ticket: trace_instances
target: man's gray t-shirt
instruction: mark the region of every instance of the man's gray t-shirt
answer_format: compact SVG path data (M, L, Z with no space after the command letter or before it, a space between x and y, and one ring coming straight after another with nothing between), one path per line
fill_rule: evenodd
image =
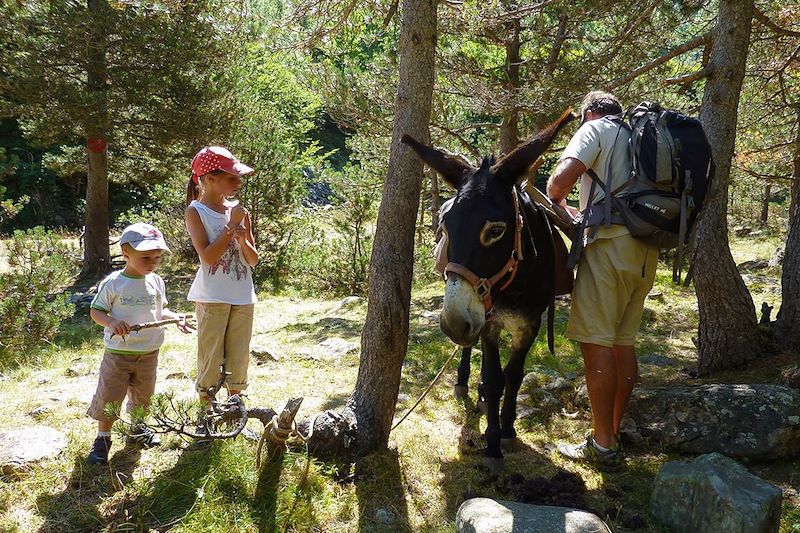
M625 127L619 128L619 122L612 120L610 116L586 122L581 126L572 138L562 154L561 159L572 158L579 160L589 169L593 169L603 182L607 182L608 158L612 157L611 171L612 175L611 188L613 190L625 183L629 178L631 171L629 155L629 145L630 133ZM588 198L592 180L586 172L581 179L579 209L584 210L589 203ZM603 189L596 185L593 204L604 197ZM610 149L613 143L615 148Z
M630 132L624 127L620 128L618 121L612 120L615 116L609 116L598 119L591 120L582 125L574 135L562 154L561 159L573 158L582 162L588 169L592 169L603 182L607 183L608 159L611 156L611 187L612 191L624 184L630 178L631 170L629 155ZM591 242L596 238L611 238L630 233L624 225L613 225L609 227L601 226L591 238L587 235L586 243ZM589 204L589 195L592 185L592 178L585 172L581 178L579 193L579 208L582 212ZM595 187L592 203L596 203L606 195L598 183Z

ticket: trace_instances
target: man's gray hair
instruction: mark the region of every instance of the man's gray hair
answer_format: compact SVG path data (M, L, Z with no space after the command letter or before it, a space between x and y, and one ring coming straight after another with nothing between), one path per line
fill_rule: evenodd
M622 105L617 97L610 93L602 91L591 91L583 99L580 110L581 123L586 122L586 114L590 111L601 115L601 116L617 114L621 114L623 111Z

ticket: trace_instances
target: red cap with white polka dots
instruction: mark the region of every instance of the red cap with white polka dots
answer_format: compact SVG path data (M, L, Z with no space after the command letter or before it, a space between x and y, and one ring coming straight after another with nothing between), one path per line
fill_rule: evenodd
M193 158L191 164L193 181L197 183L199 177L215 170L221 170L228 173L239 176L243 176L252 173L254 169L242 163L232 155L230 151L223 147L217 146L209 146L200 150Z

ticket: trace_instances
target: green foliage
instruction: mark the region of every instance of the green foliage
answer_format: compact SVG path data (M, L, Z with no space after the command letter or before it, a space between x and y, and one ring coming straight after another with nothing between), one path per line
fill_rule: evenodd
M355 166L348 166L340 173L335 171L328 176L339 203L331 209L312 209L307 214L307 223L304 227L303 235L296 240L292 254L295 259L296 280L308 288L330 291L338 295L363 295L367 293L369 278L369 261L371 256L373 231L372 224L375 214L375 208L380 190L377 183L364 176L364 170Z
M306 192L305 168L320 168L324 157L316 143L310 140L310 134L320 114L321 102L285 64L292 62L289 54L271 53L262 46L255 46L235 72L238 77L235 101L237 116L236 133L231 140L230 149L242 160L255 169L255 173L245 178L240 196L243 203L250 211L256 244L262 258L254 270L255 282L268 282L277 287L288 273L290 243L296 230L297 219L295 215Z
M15 201L4 198L7 188L0 184L0 223L8 219L14 218L25 205L29 201L29 197L24 195ZM0 182L7 176L13 173L16 167L19 163L19 158L13 155L9 156L5 148L0 147Z
M7 259L10 270L0 274L0 366L9 366L22 364L35 355L37 348L51 341L58 331L61 321L72 314L73 306L68 303L66 294L56 294L62 282L75 274L74 267L68 259L68 250L57 235L40 227L25 232L16 231L11 239L5 243Z

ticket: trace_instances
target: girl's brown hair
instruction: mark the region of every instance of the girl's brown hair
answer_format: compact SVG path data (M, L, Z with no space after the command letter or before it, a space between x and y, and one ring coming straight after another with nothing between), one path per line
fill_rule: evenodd
M185 204L188 207L191 202L199 198L201 191L200 180L209 175L217 176L224 175L225 171L218 169L209 172L197 178L197 183L194 179L194 176L190 177L187 183Z
M186 189L186 208L190 205L192 201L197 199L200 193L199 178L197 184L195 181L194 176L191 176L187 184Z

